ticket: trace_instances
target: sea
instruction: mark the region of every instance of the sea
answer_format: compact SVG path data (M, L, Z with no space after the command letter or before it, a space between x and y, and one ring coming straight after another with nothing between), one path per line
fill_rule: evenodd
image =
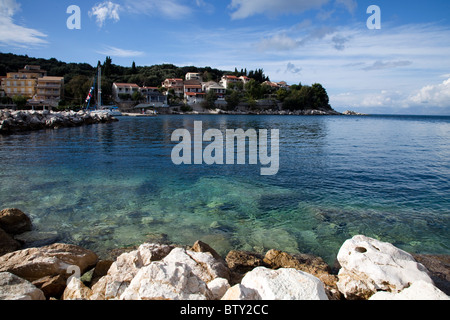
M272 248L292 253L315 254L331 264L345 240L360 234L391 243L411 253L434 254L450 254L450 116L300 116L250 115L164 115L156 117L120 117L116 123L22 133L0 136L0 208L20 208L31 217L35 234L49 236L53 241L76 244L92 250L105 258L114 249L135 247L145 242L160 242L191 246L197 239L207 243L223 256L232 250L244 250L263 254ZM172 157L173 148L180 142L171 141L173 132L178 129L186 129L193 133L195 121L202 121L203 130L217 129L225 133L227 129L279 130L279 169L276 175L261 176L261 166L249 164L174 164Z

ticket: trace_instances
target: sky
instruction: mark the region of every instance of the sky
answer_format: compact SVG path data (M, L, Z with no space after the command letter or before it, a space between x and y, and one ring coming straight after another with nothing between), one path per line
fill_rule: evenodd
M272 81L285 81L291 84L307 84L320 83L327 89L332 107L341 112L347 110L376 114L415 114L450 115L450 0L411 1L363 0L226 0L222 1L202 0L112 0L87 1L65 0L0 0L0 52L20 54L41 58L54 58L67 62L85 62L95 65L109 55L115 65L131 66L133 61L140 67L166 63L182 66L210 67L225 70L244 69L251 70L262 68ZM80 19L72 20L73 11L66 12L71 5L80 7ZM79 21L81 29L70 29L66 23ZM375 4L380 10L379 19L368 8ZM379 21L380 29L368 28Z

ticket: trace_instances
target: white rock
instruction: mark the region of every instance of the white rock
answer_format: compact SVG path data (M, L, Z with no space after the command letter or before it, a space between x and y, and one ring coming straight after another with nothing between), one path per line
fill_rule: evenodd
M0 300L46 300L44 293L40 289L36 288L33 284L26 280L18 277L8 272L0 272Z
M287 269L287 268L275 270L268 269L264 267L259 267L246 274L241 283L241 287L235 288L234 296L239 295L245 294L246 289L251 291L247 291L253 298L258 297L258 300L329 300L325 292L323 283L317 278L307 273L294 269ZM225 298L228 299L233 296L232 294L226 294ZM244 296L244 300L249 298Z
M372 295L378 291L398 292L405 288L410 286L413 282L421 280L433 285L433 283L424 266L416 262L410 254L393 246L392 244L383 242L363 236L359 235L348 240L344 243L339 252L337 258L342 268L339 273L338 289L349 299L367 299Z
M200 278L206 283L208 283L216 278L225 277L223 271L224 266L212 256L212 254L208 252L196 252L188 250L181 248L174 248L163 260L164 262L169 263L175 263L179 262L184 263L190 267L193 273L197 275Z
M141 268L128 287L120 297L121 300L204 300L211 299L212 295L204 282L193 273L190 267L183 263L166 263L162 262L154 262L147 266Z
M170 246L158 244L142 244L137 250L123 254L117 258L108 271L107 275L101 278L97 284L93 286L93 295L90 299L101 300L106 299L106 300L119 298L121 294L125 291L140 269L148 265L152 262L163 258L174 248Z
M208 289L211 291L214 300L219 300L224 296L228 289L230 289L230 285L227 279L221 278L216 278L207 284Z
M261 300L261 298L257 292L255 290L247 288L240 284L238 284L227 290L227 291L223 297L222 296L221 300L226 301L239 301L248 300L252 301Z
M379 292L372 296L369 300L402 300L406 301L413 300L450 300L450 297L430 283L423 281L418 281L413 283L410 287L403 290L399 293L383 292Z
M92 294L92 290L85 286L81 281L81 280L76 277L72 277L63 293L63 300L89 300L89 299Z

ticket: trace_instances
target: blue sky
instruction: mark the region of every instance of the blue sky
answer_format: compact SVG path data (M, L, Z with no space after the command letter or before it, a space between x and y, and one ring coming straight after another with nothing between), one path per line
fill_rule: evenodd
M450 114L450 0L417 1L353 0L230 0L221 1L201 0L103 0L97 1L55 0L0 0L0 51L45 58L54 57L65 62L87 62L93 65L111 55L114 64L130 66L134 60L138 66L171 63L179 66L194 65L200 67L208 66L226 70L263 68L273 81L309 84L319 82L327 88L333 106L337 111L353 110L370 113L430 114ZM69 15L65 12L71 4L81 8L81 30L70 30L65 26ZM367 9L372 4L381 8L381 30L368 30L366 23L368 18Z

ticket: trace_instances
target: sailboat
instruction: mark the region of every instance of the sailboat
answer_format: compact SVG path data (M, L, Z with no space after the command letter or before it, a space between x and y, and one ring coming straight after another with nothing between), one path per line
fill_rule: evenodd
M86 99L86 110L92 113L106 113L114 117L118 116L122 116L122 114L117 106L102 106L102 96L101 81L102 71L100 66L98 66L98 70L96 78L94 80L94 84L91 88L89 93ZM97 95L96 104L92 101L94 97L96 87L97 85Z

